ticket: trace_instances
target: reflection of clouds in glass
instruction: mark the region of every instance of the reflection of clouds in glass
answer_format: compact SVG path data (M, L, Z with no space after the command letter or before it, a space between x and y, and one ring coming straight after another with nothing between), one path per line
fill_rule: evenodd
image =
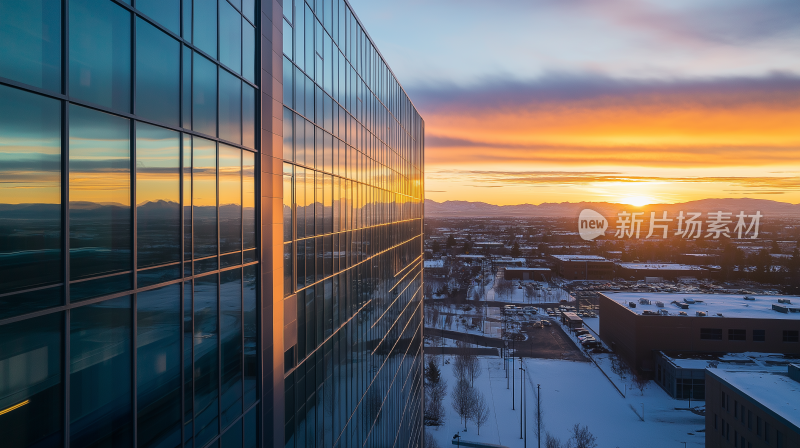
M179 136L177 132L137 122L136 127L136 194L137 206L150 202L164 201L178 203L180 192L180 153Z
M0 86L0 179L0 202L4 204L16 204L31 203L60 204L60 173L61 163L60 110L58 101L4 86Z
M130 164L129 121L123 118L72 105L70 105L70 141L69 162L70 202L118 203L126 206L130 206Z

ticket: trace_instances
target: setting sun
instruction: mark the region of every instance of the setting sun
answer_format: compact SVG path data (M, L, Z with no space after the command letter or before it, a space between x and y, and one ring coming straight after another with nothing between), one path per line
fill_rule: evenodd
M638 207L640 207L651 204L655 202L655 200L649 197L643 196L635 196L633 197L628 197L624 198L619 202L626 204L632 205Z

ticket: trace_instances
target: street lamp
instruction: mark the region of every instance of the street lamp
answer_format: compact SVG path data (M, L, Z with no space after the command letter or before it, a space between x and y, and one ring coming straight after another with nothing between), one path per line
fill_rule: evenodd
M460 447L460 438L461 438L460 434L456 433L453 437L454 440L457 440L457 446Z

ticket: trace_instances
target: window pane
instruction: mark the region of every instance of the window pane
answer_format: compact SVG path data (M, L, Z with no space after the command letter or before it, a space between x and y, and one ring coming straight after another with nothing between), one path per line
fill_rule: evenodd
M242 145L251 148L255 148L255 90L247 84L242 83Z
M242 0L242 11L245 17L254 23L255 9L255 0Z
M183 190L183 208L184 230L184 261L192 260L192 135L183 134L183 170L182 174Z
M69 16L70 22L69 64L70 76L69 82L70 95L82 100L125 112L130 112L131 55L131 34L130 13L123 8L106 0L72 0L69 4L70 12Z
M222 414L222 426L226 427L242 413L242 282L242 272L240 268L220 273L221 279L220 294L221 306L222 376L221 380Z
M45 448L56 448L62 446L62 402L61 365L62 313L56 313L45 316L16 323L0 326L0 371L3 379L0 383L0 410L5 410L16 406L20 407L0 415L0 437L4 447L19 448L34 446Z
M48 90L61 91L61 0L28 0L26 1L0 1L0 72L0 76Z
M188 424L186 438L187 440L191 438L193 433L191 425L194 416L192 405L194 398L192 394L193 370L192 371L193 361L193 316L192 281L183 282L184 297L183 318L183 338L184 350L183 354L184 366L183 372L184 404L184 424Z
M195 45L213 58L217 58L217 0L194 0L194 31L194 41Z
M255 28L242 18L242 69L242 74L244 78L251 82L255 82L256 73L255 72Z
M180 284L137 294L137 387L138 447L175 447L180 445L181 386L180 371L180 322L181 318L180 299Z
M242 203L241 150L224 144L220 144L219 153L219 182L220 246L220 253L227 253L242 250L241 226L242 220Z
M239 144L241 144L241 80L220 67L219 92L219 138Z
M256 393L258 365L257 350L257 281L256 277L258 268L257 266L248 266L243 268L244 279L243 312L244 350L244 407L247 408L257 400Z
M194 382L195 429L196 445L201 446L218 434L218 416L219 412L218 389L219 374L218 351L218 339L217 274L196 279L194 290Z
M243 161L243 249L256 248L256 226L255 203L256 198L255 177L255 154L248 151L242 151Z
M192 50L186 46L182 46L182 84L182 112L181 116L182 120L181 126L187 129L191 129L192 121L192 96L191 92L192 84Z
M127 296L75 309L71 312L70 373L70 430L71 446L92 447L110 446L119 447L130 447L132 439L131 390L131 299Z
M241 26L241 15L225 0L220 0L220 58L220 62L233 70L237 73L241 74L241 41L242 37Z
M217 161L216 146L214 142L194 137L193 142L193 221L194 243L194 258L201 258L217 254Z
M129 120L77 106L70 105L70 144L69 164L70 230L70 269L72 279L131 269L130 152Z
M213 136L217 136L217 127L216 123L217 115L217 66L207 59L196 54L193 59L193 94L192 127L194 131Z
M294 202L293 199L293 187L292 183L293 179L293 165L285 163L283 165L283 224L284 242L292 241L292 214Z
M165 129L136 122L136 180L138 268L180 261L180 148L179 133Z
M4 180L0 185L0 294L55 283L61 281L60 269L61 207L60 170L61 148L60 102L51 99L0 85L0 176ZM32 302L14 312L20 314L54 303L36 304ZM6 310L4 302L0 308Z
M137 9L177 35L180 35L180 0L136 0L136 7Z
M180 43L138 17L137 21L136 84L136 114L144 118L174 126L179 126L180 63L181 62Z

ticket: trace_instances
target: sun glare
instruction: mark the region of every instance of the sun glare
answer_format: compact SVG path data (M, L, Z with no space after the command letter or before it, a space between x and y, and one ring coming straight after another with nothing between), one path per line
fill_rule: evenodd
M639 207L651 204L655 202L652 198L644 196L636 196L632 197L627 197L622 199L621 202L625 204L633 205L634 206Z

